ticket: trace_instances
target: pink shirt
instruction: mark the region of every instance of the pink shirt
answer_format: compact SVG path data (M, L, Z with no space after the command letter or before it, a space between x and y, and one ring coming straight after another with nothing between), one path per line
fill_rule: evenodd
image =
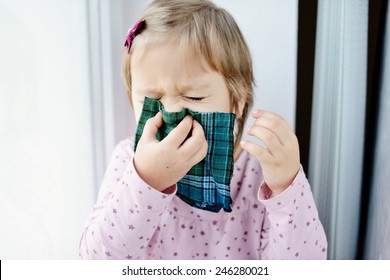
M104 177L97 202L82 233L79 248L80 257L84 259L326 259L327 241L306 176L301 168L293 182L284 192L272 198L270 190L263 182L262 170L258 161L246 151L242 152L235 165L231 186L231 196L233 200L233 210L230 214L221 210L218 214L189 206L175 195L176 187L171 194L164 194L152 188L139 177L133 166L133 140L129 138L119 143L115 149Z

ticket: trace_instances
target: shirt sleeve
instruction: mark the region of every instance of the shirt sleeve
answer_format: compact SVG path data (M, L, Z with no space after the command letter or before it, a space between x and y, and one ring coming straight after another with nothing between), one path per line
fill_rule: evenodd
M163 193L156 190L144 182L139 176L134 168L133 159L134 154L128 141L123 141L116 146L104 176L99 193L97 202L93 208L86 225L82 232L79 247L79 254L82 259L140 259L145 253L148 242L158 227L160 217L177 191L175 185L171 193Z
M265 183L261 184L258 195L258 199L266 208L266 212L262 230L260 245L261 249L262 259L326 259L327 255L327 239L322 225L320 221L309 183L301 166L297 175L291 185L283 192L276 196L271 198L272 192Z

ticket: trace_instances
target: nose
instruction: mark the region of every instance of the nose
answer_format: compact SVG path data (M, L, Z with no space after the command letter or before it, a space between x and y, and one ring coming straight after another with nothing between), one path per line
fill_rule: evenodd
M165 111L170 112L178 112L182 110L183 108L182 106L179 98L171 99L166 98L162 98L162 100L161 101L164 106Z

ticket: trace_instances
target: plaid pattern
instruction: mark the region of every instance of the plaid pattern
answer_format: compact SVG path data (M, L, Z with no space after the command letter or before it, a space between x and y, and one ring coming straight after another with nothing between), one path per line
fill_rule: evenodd
M190 115L202 125L208 145L208 151L206 157L200 162L191 168L188 172L177 184L178 187L177 196L190 205L198 208L214 212L219 212L222 207L227 212L231 212L230 182L232 177L234 160L233 161L234 137L233 133L234 129L235 114L214 112L201 113L192 111L187 108L179 112L166 112L161 102L157 100L145 97L142 113L139 121L135 137L135 151L144 128L146 121L161 111L164 123L159 130L156 137L159 141L163 139L183 120L186 115Z

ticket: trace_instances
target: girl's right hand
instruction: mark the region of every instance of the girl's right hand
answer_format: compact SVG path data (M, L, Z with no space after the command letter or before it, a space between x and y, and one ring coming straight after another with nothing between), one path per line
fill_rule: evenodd
M162 141L157 141L156 136L157 132L163 123L162 115L159 111L154 117L149 119L146 123L141 137L138 143L134 158L134 162L135 168L139 176L148 184L157 190L162 191L178 182L193 166L201 161L206 156L208 148L207 142L205 138L202 126L190 116L186 116ZM192 135L186 140L187 136L192 129Z

